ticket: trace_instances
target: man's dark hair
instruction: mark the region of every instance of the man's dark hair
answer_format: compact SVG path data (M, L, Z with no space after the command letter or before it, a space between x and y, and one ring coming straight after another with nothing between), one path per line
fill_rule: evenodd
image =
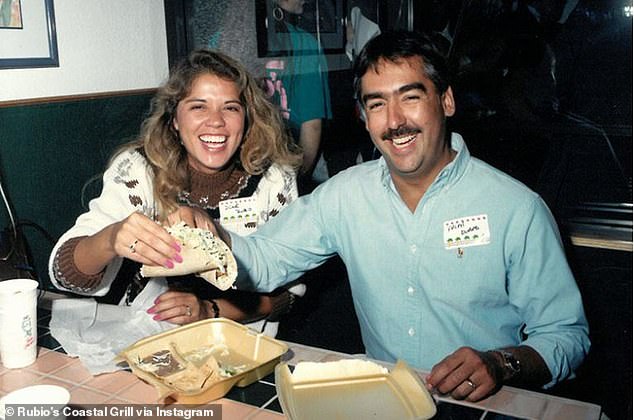
M426 74L434 84L439 94L445 93L450 84L450 76L448 66L445 58L437 48L430 37L422 33L403 31L391 31L383 33L369 40L355 60L353 68L354 82L353 81L354 90L357 100L362 101L361 94L361 79L367 71L375 69L381 60L393 62L412 57L421 57L423 61L423 68Z

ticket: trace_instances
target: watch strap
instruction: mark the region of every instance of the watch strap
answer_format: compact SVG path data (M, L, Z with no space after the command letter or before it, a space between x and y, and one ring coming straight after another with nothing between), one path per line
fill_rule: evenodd
M504 374L503 381L507 381L514 378L520 374L521 370L521 362L517 359L513 353L502 349L497 349L492 351L499 355L503 362L503 366L502 364Z

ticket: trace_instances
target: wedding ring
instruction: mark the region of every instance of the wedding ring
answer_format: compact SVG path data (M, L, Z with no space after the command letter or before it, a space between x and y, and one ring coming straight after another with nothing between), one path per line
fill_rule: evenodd
M135 247L137 245L138 241L138 239L135 239L133 243L129 245L130 253L134 254L136 252Z
M475 390L477 386L469 379L465 380L465 381L467 384L468 385L473 389L471 390Z
M185 309L186 309L185 315L188 317L191 317L192 316L191 307L189 305L185 305Z

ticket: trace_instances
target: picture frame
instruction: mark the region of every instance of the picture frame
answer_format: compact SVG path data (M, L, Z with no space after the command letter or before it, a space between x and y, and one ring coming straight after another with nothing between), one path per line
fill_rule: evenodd
M346 12L346 0L308 0L304 5L304 12L298 25L303 30L313 35L318 39L324 54L344 54L346 42L346 30L345 26ZM273 0L256 0L256 24L258 53L258 57L274 57L287 55L291 53L275 41L282 33L273 12L275 8ZM321 14L315 13L317 6Z
M59 67L59 62L54 7L54 0L27 1L21 0L21 8L22 28L0 28L0 69L42 68L47 67Z

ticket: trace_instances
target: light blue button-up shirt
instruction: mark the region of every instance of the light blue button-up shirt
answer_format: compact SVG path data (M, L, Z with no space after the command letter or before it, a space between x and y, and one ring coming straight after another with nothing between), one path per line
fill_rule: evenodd
M336 254L345 262L366 351L370 357L388 361L403 359L413 366L427 370L461 346L483 350L522 344L530 346L543 357L553 377L550 385L571 375L589 350L588 327L577 286L567 263L555 221L542 199L521 183L470 155L461 137L453 133L452 148L458 152L456 158L442 170L412 213L397 193L384 160L380 159L353 167L335 176L307 196L302 197L251 236L242 238L232 235L232 245L241 273L258 280L255 285L241 279L238 286L270 290L292 280ZM469 233L454 229L464 220L475 220L476 216L482 218Z

